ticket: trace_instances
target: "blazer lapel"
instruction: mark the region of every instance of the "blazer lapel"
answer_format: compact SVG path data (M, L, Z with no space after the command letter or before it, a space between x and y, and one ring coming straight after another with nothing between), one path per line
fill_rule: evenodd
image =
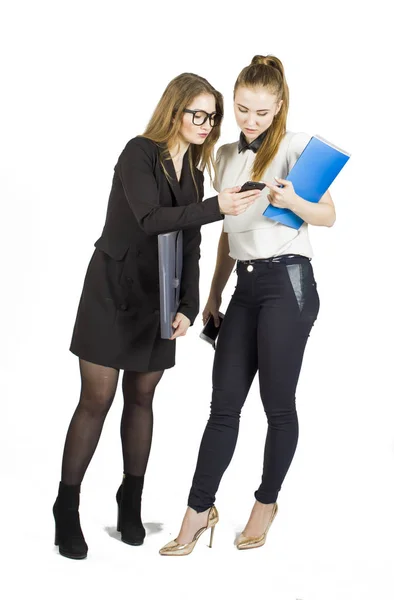
M170 177L169 183L175 197L176 205L180 206L188 204L194 200L195 193L194 192L194 184L190 170L189 157L189 148L184 155L180 183L176 176L174 164L171 158L165 159L163 158L164 165ZM190 193L192 189L194 193Z

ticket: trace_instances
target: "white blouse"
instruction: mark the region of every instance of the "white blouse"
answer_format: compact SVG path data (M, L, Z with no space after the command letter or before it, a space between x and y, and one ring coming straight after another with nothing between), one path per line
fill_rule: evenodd
M265 188L254 204L244 213L238 216L225 216L224 223L224 231L228 234L228 238L231 257L237 260L247 260L272 257L284 254L299 254L309 257L313 255L308 233L308 225L304 222L299 231L269 219L262 214L269 204L267 197L270 188ZM238 153L238 142L221 146L218 151L216 159L217 173L214 183L214 188L219 192L227 188L238 186L251 179L251 175L255 154L252 150L248 149ZM264 173L264 180L275 183L275 176L285 179L300 155L311 138L309 134L287 132L281 142L277 154Z

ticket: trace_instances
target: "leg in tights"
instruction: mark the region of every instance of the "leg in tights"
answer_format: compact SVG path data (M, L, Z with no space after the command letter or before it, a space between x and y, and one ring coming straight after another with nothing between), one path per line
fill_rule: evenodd
M62 466L62 482L68 485L77 485L81 483L95 450L100 437L105 418L114 398L118 380L119 370L94 364L80 359L81 387L80 400L70 423L65 444Z
M212 506L215 500L215 494L221 479L233 456L238 436L240 413L257 370L257 347L256 332L258 320L258 309L237 302L233 298L228 308L218 341L213 370L213 390L210 416L202 439L191 491L188 500L188 506L201 513Z
M124 405L121 423L121 434L124 468L124 472L136 476L143 476L146 470L151 446L153 426L153 399L156 387L165 371L149 372L145 373L126 371L123 376L122 384L124 400Z

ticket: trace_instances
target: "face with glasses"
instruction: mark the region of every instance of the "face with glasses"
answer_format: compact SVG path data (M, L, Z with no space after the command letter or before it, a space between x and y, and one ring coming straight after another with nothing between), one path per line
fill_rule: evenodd
M221 118L216 112L216 102L214 96L208 93L196 96L183 112L181 127L179 133L182 139L187 143L201 145L205 140L214 126L217 126L220 122Z

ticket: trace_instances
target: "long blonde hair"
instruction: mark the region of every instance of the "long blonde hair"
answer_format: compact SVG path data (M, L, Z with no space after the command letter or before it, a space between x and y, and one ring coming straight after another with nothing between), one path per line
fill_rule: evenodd
M281 141L286 132L287 117L289 106L289 91L284 72L284 68L282 63L277 57L270 55L265 56L255 55L249 66L245 67L240 73L236 81L234 88L234 97L238 87L242 86L250 88L255 88L260 86L265 87L273 94L277 96L278 102L282 100L282 105L279 111L268 130L262 144L256 154L251 175L252 180L261 180L264 172L275 156L278 150Z
M177 145L179 138L179 133L182 123L184 109L191 104L194 98L201 94L212 94L215 99L217 113L223 116L223 96L205 79L193 73L183 73L175 78L169 83L156 107L144 133L143 136L159 144L166 144L168 150L164 150L163 157L167 159L170 157L168 149ZM189 162L193 179L195 183L194 172L197 167L204 171L206 167L212 180L212 173L215 173L215 166L213 158L213 149L220 136L220 123L212 129L203 145L190 144ZM161 163L167 178L169 177L161 157Z

